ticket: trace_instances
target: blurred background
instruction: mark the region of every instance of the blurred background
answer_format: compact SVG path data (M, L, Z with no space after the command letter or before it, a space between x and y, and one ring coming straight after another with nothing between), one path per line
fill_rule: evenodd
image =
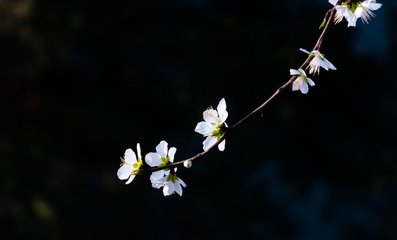
M258 106L289 78L289 68L298 68L307 56L299 48L312 49L320 32L318 28L331 5L326 1L200 0L136 1L78 1L0 0L0 239L203 239L339 239L397 239L397 213L395 205L397 198L397 81L395 72L397 0L381 1L384 5L368 25L359 20L356 28L347 28L346 20L332 28L323 46L324 54L339 70L330 72L322 70L320 75L312 78L317 83L306 95L289 91L283 94L266 109L235 129L227 140L225 153L216 151L193 163L192 169L179 169L178 174L187 184L182 196L164 197L161 191L151 187L149 176L139 176L128 186L118 179L116 173L126 148L134 148L140 142L143 154L154 151L161 139L178 148L175 159L181 160L200 152L204 138L193 131L195 126L202 118L202 112L209 106L216 107L221 97L226 99L229 115L228 122L230 126Z

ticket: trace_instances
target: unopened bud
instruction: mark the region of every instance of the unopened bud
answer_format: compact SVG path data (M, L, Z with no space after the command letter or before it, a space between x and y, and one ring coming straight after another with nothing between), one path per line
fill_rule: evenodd
M183 167L190 168L192 167L192 161L190 160L185 160L187 161L184 161L183 165L185 166Z

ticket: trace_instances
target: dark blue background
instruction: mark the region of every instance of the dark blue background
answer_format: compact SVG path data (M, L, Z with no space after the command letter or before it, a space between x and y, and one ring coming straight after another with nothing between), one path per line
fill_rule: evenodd
M0 204L0 239L7 239L256 239L339 239L395 239L397 235L397 212L395 206L397 198L397 82L395 74L396 38L395 30L397 1L381 1L384 5L368 25L358 21L357 28L347 28L345 20L331 29L323 47L326 56L339 70L331 72L321 71L308 95L288 91L277 99L266 109L238 127L227 140L225 153L213 152L194 164L192 169L179 169L178 174L188 185L182 196L163 197L162 192L151 187L148 176L138 176L129 186L117 179L116 172L125 149L141 143L143 155L152 151L162 139L177 147L176 160L184 159L200 151L203 138L193 130L202 117L202 111L212 104L215 108L221 98L226 98L229 114L228 123L233 124L259 105L289 78L289 68L298 68L306 56L299 48L311 49L320 33L318 27L330 5L327 1L261 1L223 0L115 1L103 3L96 1L71 1L7 0L0 3Z

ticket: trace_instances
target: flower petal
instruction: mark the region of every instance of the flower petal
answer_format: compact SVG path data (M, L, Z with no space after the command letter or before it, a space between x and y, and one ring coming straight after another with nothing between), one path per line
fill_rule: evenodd
M315 86L315 83L309 78L307 78L307 82L308 82L310 86Z
M130 184L135 177L137 175L131 174L129 178L126 182L125 184Z
M217 142L217 138L212 136L208 136L203 142L203 150L206 151L211 147Z
M211 123L202 121L203 122L200 122L196 125L195 132L202 134L204 136L209 136L213 133L212 132L216 130L216 127L213 125Z
M124 156L124 161L129 164L132 164L137 163L136 155L135 154L133 150L129 148L129 149L126 150Z
M171 147L169 150L168 155L169 157L169 161L172 162L173 162L174 158L174 156L176 152L177 149L175 147Z
M300 89L300 85L302 84L302 78L300 77L298 78L293 82L292 87L292 91L296 91Z
M299 50L307 54L310 54L310 52L305 49L301 48Z
M228 116L228 112L226 110L226 103L224 98L222 98L219 103L217 107L217 111L222 124L226 120Z
M142 159L141 152L140 144L138 142L136 147L137 149L137 155L138 159Z
M150 181L151 181L153 185L156 181L157 182L162 179L167 172L168 172L170 171L160 170L159 171L153 172L150 177Z
M203 113L203 118L206 122L211 123L217 123L218 121L218 112L215 110L211 108L206 110Z
M338 1L339 0L329 0L329 4L330 3L335 6Z
M225 149L225 140L223 140L218 146L219 151L224 151Z
M180 196L182 196L182 188L179 182L178 181L174 183L174 189L176 193Z
M152 187L158 189L161 187L163 187L166 181L166 177L162 177L157 179L152 179L152 176L151 179Z
M149 166L153 167L160 166L158 165L162 164L161 158L159 154L158 153L154 153L152 152L147 154L146 153L145 160L145 161Z
M160 142L156 147L156 151L160 156L161 157L167 158L165 157L167 157L168 149L168 143L164 140Z
M300 91L304 94L307 94L309 90L308 84L304 81L302 81L302 83L300 87Z
M132 165L126 164L122 165L119 169L118 168L117 175L120 180L124 180L128 178L129 178L129 177L132 173L134 169Z
M290 69L290 75L299 75L299 71L294 69Z
M164 196L168 196L174 193L174 184L172 182L168 181L167 181L164 186L163 188L163 192Z
M184 181L182 179L178 178L178 182L184 187L186 187L186 185Z

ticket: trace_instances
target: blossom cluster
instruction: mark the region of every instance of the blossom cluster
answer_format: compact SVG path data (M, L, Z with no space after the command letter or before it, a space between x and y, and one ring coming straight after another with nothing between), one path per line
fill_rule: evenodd
M195 157L178 162L174 162L176 151L175 147L168 147L168 143L163 140L156 147L154 152L150 152L145 155L144 162L142 158L140 144L138 143L136 147L136 154L130 147L125 151L121 166L117 171L117 175L120 180L126 180L126 184L131 183L136 176L143 172L151 172L150 180L153 188L162 189L164 196L168 196L176 193L182 197L183 190L186 186L185 182L176 175L177 169L176 165L182 163L186 168L190 168ZM228 127L226 123L228 116L225 99L221 99L215 111L212 107L205 110L202 115L204 121L200 121L193 130L206 138L202 143L204 152L197 155L204 154L217 145L220 151L225 151L225 134ZM344 17L348 23L348 27L352 27L356 26L356 22L360 17L364 23L368 23L371 17L375 16L372 11L379 9L382 5L374 0L357 1L353 0L342 1L334 0L328 0L334 6L335 16L333 20L335 24L340 23ZM327 70L336 70L336 67L324 57L324 54L319 51L320 47L316 46L312 51L300 48L301 51L309 55L307 68L310 74L315 75L320 73L320 68ZM311 77L310 79L303 68L297 69L290 69L290 74L294 77L289 81L292 81L292 91L299 91L306 95L309 90L309 86L316 86Z
M177 149L174 147L168 148L168 143L163 140L155 148L156 152L150 152L145 155L145 166L142 159L140 144L138 143L136 147L137 154L130 148L126 150L123 158L121 159L122 163L118 170L117 175L120 180L128 180L124 183L128 184L131 183L135 176L147 166L152 168L161 168L158 170L154 170L151 174L150 179L152 186L157 189L163 188L163 193L165 197L176 193L181 196L183 192L182 187L186 187L185 182L176 175L177 169L176 167L166 167L174 162L175 153ZM223 138L227 127L226 120L228 116L228 112L226 110L226 102L223 98L219 103L216 110L209 108L203 112L203 117L204 121L199 122L194 130L206 137L203 143L203 150L207 151L212 147L218 143L218 149L222 152L225 148L225 140L219 143L218 142ZM190 168L192 164L191 160L186 160L183 164L186 168Z
M338 0L329 0L329 4L330 3L335 6L336 12L337 10L334 20L335 24L341 22L344 17L348 23L348 27L355 27L358 19L361 18L364 23L368 23L371 18L375 16L375 15L372 11L378 10L382 5L382 4L376 2L376 0L366 0L362 2L360 1L344 1L338 6Z
M342 1L341 4L338 4L338 0L330 0L328 2L335 6L336 12L334 20L335 24L341 22L344 17L348 22L348 27L354 26L355 28L357 19L361 18L363 22L368 23L371 17L375 16L372 11L377 10L383 5L375 1L377 0L355 1L352 0L348 1ZM326 70L336 70L336 67L329 61L324 57L324 55L317 50L313 50L310 52L305 49L300 48L301 51L308 54L312 58L309 64L309 74L319 74L320 68L324 68ZM296 77L292 84L292 91L300 90L302 94L307 94L309 90L309 86L316 86L312 79L308 78L306 72L302 69L290 69L290 75L295 76Z

